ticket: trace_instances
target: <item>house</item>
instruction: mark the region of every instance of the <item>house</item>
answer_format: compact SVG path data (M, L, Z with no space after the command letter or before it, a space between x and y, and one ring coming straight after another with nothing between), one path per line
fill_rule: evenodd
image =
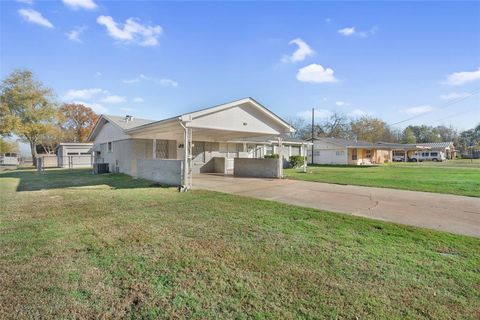
M313 143L313 157L311 149L309 150L308 157L308 162L316 164L329 164L352 165L361 165L381 163L391 161L391 153L389 148L365 141L357 141L335 138L316 138Z
M452 142L431 143L409 144L391 143L383 142L375 143L334 138L315 138L313 146L313 159L311 149L308 153L308 162L316 164L364 165L379 164L387 162L391 162L394 156L401 156L406 161L411 158L414 153L422 150L433 151L443 151L446 155L447 159L455 158L456 152Z
M281 159L264 159L263 156L270 153L282 153L283 157L294 154L306 155L306 142L293 141L289 144L281 138L295 130L292 126L252 98L247 98L157 121L137 118L130 116L124 117L101 115L89 136L89 141L93 142L94 163L108 163L110 172L121 172L136 177L149 179L163 184L181 186L188 190L192 184L193 175L203 173L233 174L239 176L273 177L277 178L282 176L283 170Z
M93 162L92 151L93 143L60 143L56 150L58 167L68 168L72 168L91 167Z
M375 145L380 145L386 148L391 148L393 156L399 156L403 157L404 161L411 159L415 152L420 151L433 151L444 152L446 159L453 159L457 156L457 152L454 146L453 142L444 142L426 143L406 144L392 143L380 142Z
M8 153L0 154L0 165L6 165L4 166L10 165L15 166L19 165L19 158L17 153L15 153L11 152L13 153Z

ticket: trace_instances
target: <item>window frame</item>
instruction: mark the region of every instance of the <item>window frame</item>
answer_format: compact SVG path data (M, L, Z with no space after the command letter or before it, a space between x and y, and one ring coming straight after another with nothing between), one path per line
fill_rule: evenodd
M111 142L107 142L107 152L109 153L113 153L113 141L109 141Z

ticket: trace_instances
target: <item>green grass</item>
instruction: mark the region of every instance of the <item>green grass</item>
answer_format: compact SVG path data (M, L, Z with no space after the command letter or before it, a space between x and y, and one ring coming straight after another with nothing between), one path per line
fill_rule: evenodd
M284 172L286 178L310 181L354 185L400 189L441 193L469 196L480 197L480 167L463 167L459 164L433 164L431 161L417 164L413 163L397 164L391 164L379 166L343 166L319 165L309 166L306 174L299 169L286 169Z
M361 218L207 191L180 193L174 189L154 187L148 182L114 174L94 176L83 170L50 170L42 174L27 170L0 172L0 319L117 318L142 319L170 318L267 319L318 318L402 319L406 318L435 319L479 319L480 313L480 239L380 222Z

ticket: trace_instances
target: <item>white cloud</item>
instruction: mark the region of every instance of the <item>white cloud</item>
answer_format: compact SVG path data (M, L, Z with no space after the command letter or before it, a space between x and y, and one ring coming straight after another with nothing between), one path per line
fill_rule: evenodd
M351 104L347 102L341 101L337 101L334 103L338 106L350 106Z
M468 71L460 72L453 73L447 76L447 78L446 83L452 85L462 85L462 84L478 80L480 79L480 67L478 70L469 72Z
M176 87L178 86L178 82L175 82L177 81L171 79L167 79L163 78L164 79L158 79L159 84L161 84L163 86L169 86Z
M72 30L67 33L66 34L69 39L73 41L75 41L81 43L80 35L85 31L86 27L78 27Z
M73 89L69 90L65 96L63 96L63 99L69 101L76 99L88 100L92 99L96 97L100 94L108 94L108 91L98 88L92 88L90 89L81 89L77 90Z
M140 97L135 97L133 100L134 102L139 103L143 103L144 101L144 99Z
M34 1L32 0L16 0L16 2L27 4L29 5L33 5Z
M356 109L349 112L346 114L350 117L358 117L369 116L373 114L372 112L368 112L360 109Z
M115 104L122 103L126 101L125 97L120 96L116 95L109 95L100 100L102 101L100 102L111 104Z
M81 9L92 10L96 8L97 6L93 0L62 0L63 3L67 6L72 9Z
M95 112L99 114L104 114L108 113L108 109L106 107L99 103L86 102L84 101L75 100L70 102L77 104L81 104L92 109Z
M41 13L35 10L31 9L21 9L17 11L26 21L43 26L49 28L54 28L53 24L50 21L43 17Z
M332 83L338 81L334 76L334 71L330 68L325 68L318 64L311 64L298 70L297 77L298 81L313 83Z
M423 106L411 107L406 109L403 111L407 114L414 115L418 115L430 112L436 109L432 106L428 105L421 105Z
M171 79L165 78L156 78L145 76L144 74L140 74L137 78L123 80L123 83L128 84L137 83L145 80L146 81L151 81L157 84L164 86L169 86L176 87L179 85L177 81Z
M334 113L329 110L325 109L315 109L315 120L327 119L329 117ZM309 121L311 120L312 114L311 110L307 110L307 111L298 112L296 115L301 118Z
M345 36L350 36L355 34L355 27L349 27L351 28L346 27L348 28L339 29L337 32Z
M128 112L135 111L131 108L125 107L121 107L120 110L123 111Z
M446 100L456 99L463 98L469 95L467 94L469 93L461 93L453 92L445 95L441 95L440 98Z
M311 56L315 54L315 51L305 42L301 39L297 38L290 41L288 45L295 44L298 46L297 50L290 56L284 56L281 61L286 63L289 62L296 62L304 60L306 57Z
M100 72L96 72L95 75L95 77L101 77L103 74Z
M374 27L367 31L358 31L354 28L356 27L348 27L341 29L337 30L338 33L341 34L346 37L353 36L367 37L376 33L378 29L377 27Z
M162 28L158 25L153 26L143 25L137 22L137 19L133 18L127 19L124 25L119 27L116 23L111 16L102 16L97 17L97 22L101 25L105 26L110 36L115 39L122 42L127 43L136 43L142 46L154 46L158 45L158 41L157 37L162 33Z

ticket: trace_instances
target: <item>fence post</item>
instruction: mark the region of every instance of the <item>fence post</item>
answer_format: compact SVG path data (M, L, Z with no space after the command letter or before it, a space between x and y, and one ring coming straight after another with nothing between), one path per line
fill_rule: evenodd
M37 157L36 160L37 172L42 172L43 170L43 158L41 157Z

